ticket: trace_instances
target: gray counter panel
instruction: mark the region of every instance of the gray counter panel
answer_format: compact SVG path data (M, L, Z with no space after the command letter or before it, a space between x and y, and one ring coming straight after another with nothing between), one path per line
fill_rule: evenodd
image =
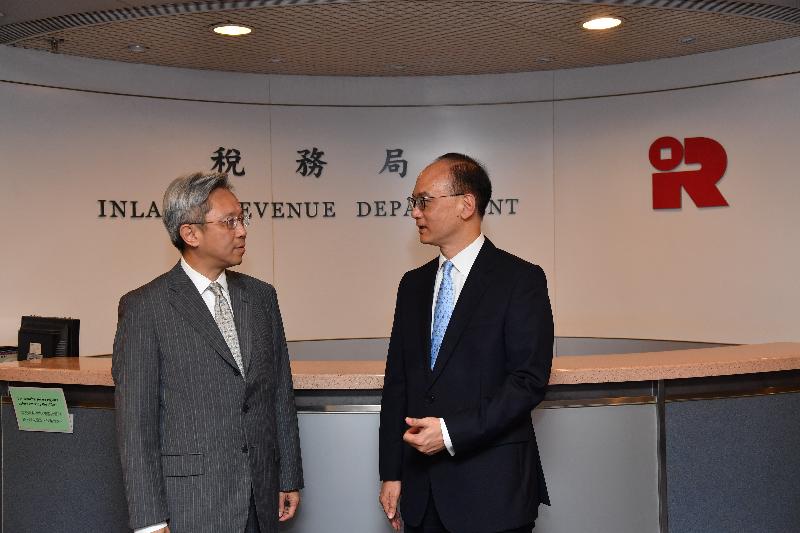
M297 517L281 530L296 533L311 533L315 532L336 533L377 533L393 531L378 505L379 478L377 470L378 458L377 447L379 420L379 413L298 413L305 481L300 511Z
M800 390L800 371L733 377L669 381L666 396L666 474L669 529L672 533L707 533L794 532L800 522L800 454L799 393L730 397L755 391ZM536 533L656 533L659 529L657 409L664 405L653 403L654 382L560 386L551 388L544 407L536 410L534 418L553 506L541 508ZM2 515L4 533L98 531L125 532L127 517L115 438L112 388L68 385L63 387L75 421L75 434L20 432L7 397L0 410L3 460ZM295 533L388 533L389 529L378 504L377 437L379 415L374 409L380 391L297 391L306 487L299 516L282 530ZM328 404L348 412L313 412Z
M800 393L774 394L776 395L675 402L667 403L667 470L670 531L674 533L787 533L800 531Z
M552 505L551 507L541 506L535 533L565 533L588 532L627 533L657 533L659 529L658 520L658 470L656 452L656 406L652 404L574 408L539 409L534 412L534 421Z
M127 527L128 517L114 427L114 410L105 409L69 408L74 415L74 434L19 431L12 404L3 404L2 409L3 465L3 533L75 533L79 531L111 533L122 533L130 531Z
M658 509L655 406L651 404L577 408L540 409L535 412L535 423L553 506L541 508L536 533L608 532L613 533L654 533L658 531ZM355 532L374 533L391 531L378 505L377 446L378 413L299 413L304 467L307 473L302 510L296 521L283 530L299 533L351 533Z

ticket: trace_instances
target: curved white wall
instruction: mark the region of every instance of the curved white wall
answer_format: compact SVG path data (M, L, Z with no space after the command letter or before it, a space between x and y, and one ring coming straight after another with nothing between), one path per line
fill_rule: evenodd
M794 204L800 189L794 175L800 119L795 101L800 87L800 39L752 47L657 62L544 73L448 78L322 78L245 75L110 63L0 47L0 105L4 194L0 198L0 246L5 256L1 281L0 344L14 344L21 314L72 315L82 319L82 354L110 352L118 296L169 268L177 258L158 219L99 218L98 199L158 201L168 181L178 174L210 167L209 155L219 146L237 147L245 156L246 177L233 178L242 201L335 201L336 218L272 219L269 211L254 223L243 270L276 283L290 340L387 336L396 286L402 272L433 256L435 251L418 244L408 217L357 217L358 202L403 199L411 189L416 172L443 151L467 151L487 163L498 198L518 198L516 213L486 217L487 234L499 245L544 267L549 278L558 335L674 339L716 342L752 342L800 339L800 283L796 283L800 218ZM698 210L684 194L683 210L654 212L651 205L651 167L646 154L651 141L663 136L710 136L726 146L730 166L719 186L731 207ZM296 175L296 150L313 145L325 150L328 165L321 179ZM404 148L409 165L407 177L379 173L386 148Z

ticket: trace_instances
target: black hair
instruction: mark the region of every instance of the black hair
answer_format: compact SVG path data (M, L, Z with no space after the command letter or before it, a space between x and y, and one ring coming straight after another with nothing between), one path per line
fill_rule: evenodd
M449 162L452 179L452 194L471 194L475 197L477 213L483 218L492 193L492 187L490 179L484 167L476 160L464 154L456 153L446 153L435 160Z

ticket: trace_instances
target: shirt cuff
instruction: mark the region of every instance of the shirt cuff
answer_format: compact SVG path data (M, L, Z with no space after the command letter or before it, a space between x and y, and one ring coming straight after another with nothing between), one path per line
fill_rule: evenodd
M453 456L455 455L455 451L445 422L443 418L439 418L441 429L442 434L445 447L450 455Z
M168 522L164 522L158 524L139 529L134 530L134 533L153 533L168 526Z

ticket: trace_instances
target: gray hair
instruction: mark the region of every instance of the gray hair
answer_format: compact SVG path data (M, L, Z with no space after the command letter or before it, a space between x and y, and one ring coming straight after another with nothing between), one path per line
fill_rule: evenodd
M185 243L180 234L181 225L203 221L210 208L208 197L215 189L224 188L232 192L233 188L226 173L208 173L196 172L178 178L171 182L164 194L162 211L164 224L174 246L182 251L185 247Z

